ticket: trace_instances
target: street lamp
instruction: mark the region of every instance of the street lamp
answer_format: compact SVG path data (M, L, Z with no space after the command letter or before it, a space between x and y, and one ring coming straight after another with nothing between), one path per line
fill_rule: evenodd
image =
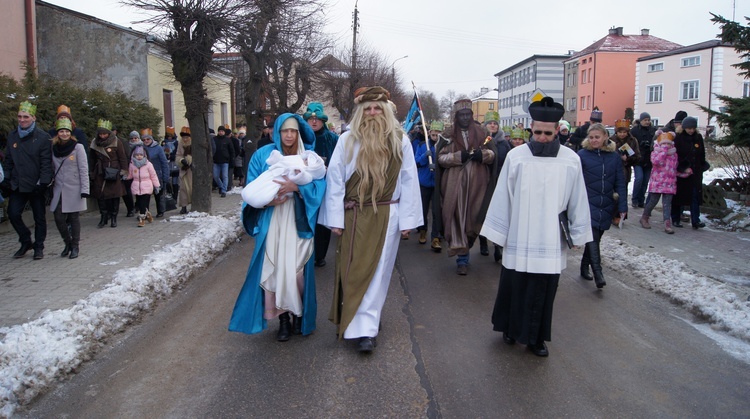
M394 88L395 86L396 81L395 76L395 65L398 61L409 57L406 54L405 56L398 58L392 62L392 66L391 64L392 70L392 80L394 84Z

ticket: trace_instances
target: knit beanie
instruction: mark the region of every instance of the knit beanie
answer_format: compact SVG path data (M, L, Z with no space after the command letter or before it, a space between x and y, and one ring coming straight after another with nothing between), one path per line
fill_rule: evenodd
M675 116L674 121L676 123L680 123L688 116L687 112L683 111L678 111Z
M639 117L639 120L648 119L646 118L651 119L651 117L649 113L647 112L642 112Z
M140 139L140 135L137 131L133 130L135 131L131 131L129 135L129 138L138 137L136 138Z
M693 128L697 128L697 119L693 117L687 117L682 120L682 128L684 129Z

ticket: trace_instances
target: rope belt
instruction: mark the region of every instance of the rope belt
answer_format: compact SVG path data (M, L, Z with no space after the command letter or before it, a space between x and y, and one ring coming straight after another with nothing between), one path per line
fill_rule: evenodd
M357 219L357 212L358 202L351 200L353 201L345 201L344 206L344 210L355 210L353 215L353 219L351 228L350 251L349 257L346 264L345 274L343 279L348 281L349 271L353 257L353 243L355 235ZM373 206L378 205L389 205L394 204L400 202L397 198L396 200L385 201L377 202L373 204L364 204Z

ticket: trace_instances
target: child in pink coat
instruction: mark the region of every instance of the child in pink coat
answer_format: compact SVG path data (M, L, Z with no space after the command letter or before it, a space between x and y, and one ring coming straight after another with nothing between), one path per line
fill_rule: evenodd
M671 204L673 195L676 193L676 183L678 158L674 144L674 132L668 132L664 133L657 131L657 141L651 154L652 170L648 189L649 195L640 222L643 228L651 229L649 219L652 211L661 198L662 200L665 231L668 234L673 234L671 218Z
M134 148L129 166L128 179L132 179L131 190L133 196L135 196L135 205L138 212L138 227L144 227L146 219L150 223L154 220L149 210L150 198L153 193L159 194L160 186L159 180L153 165L148 159L147 154L143 146L139 145Z

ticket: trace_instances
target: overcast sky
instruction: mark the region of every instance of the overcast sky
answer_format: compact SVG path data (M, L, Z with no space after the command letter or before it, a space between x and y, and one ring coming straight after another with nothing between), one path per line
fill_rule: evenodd
M744 16L750 16L750 0L631 0L627 2L608 0L593 1L589 0L484 1L408 0L328 0L330 5L326 10L330 31L342 45L352 46L352 19L355 1L358 5L360 25L358 42L362 42L386 55L392 63L404 55L409 57L397 61L394 66L406 84L404 88L411 89L411 80L420 88L432 91L440 98L448 89L463 94L479 91L481 87L496 88L497 84L494 74L535 54L565 54L570 50L581 50L607 34L608 28L622 25L625 34L639 34L642 28L650 28L650 34L683 45L689 45L714 39L720 29L710 22L710 12L745 22ZM138 11L121 6L118 0L45 0L50 3L65 7L125 26L130 26L142 16ZM141 31L146 28L133 26Z

